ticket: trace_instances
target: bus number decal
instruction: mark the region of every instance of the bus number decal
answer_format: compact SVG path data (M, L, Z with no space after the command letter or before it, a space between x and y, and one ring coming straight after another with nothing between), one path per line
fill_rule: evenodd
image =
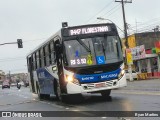
M86 64L87 62L86 58L79 58L81 59L76 59L70 60L71 65L75 65Z
M86 64L86 58L82 58L81 61L82 64Z
M78 65L82 64L86 64L87 63L86 60L87 62L86 58L81 58L79 59L74 59L70 60L71 65L77 65L78 63Z

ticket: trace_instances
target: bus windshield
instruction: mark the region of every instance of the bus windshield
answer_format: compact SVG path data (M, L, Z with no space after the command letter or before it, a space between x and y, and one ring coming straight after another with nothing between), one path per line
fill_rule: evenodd
M105 36L103 37L98 37L86 38L84 39L78 38L74 40L64 41L65 49L66 54L67 58L68 65L71 67L79 67L93 65L100 65L105 64L118 62L123 60L122 51L119 37L117 36Z

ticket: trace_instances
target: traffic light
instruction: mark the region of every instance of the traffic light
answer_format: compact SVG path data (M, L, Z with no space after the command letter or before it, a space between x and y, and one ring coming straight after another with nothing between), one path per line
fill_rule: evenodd
M23 44L22 39L17 39L18 48L23 48Z

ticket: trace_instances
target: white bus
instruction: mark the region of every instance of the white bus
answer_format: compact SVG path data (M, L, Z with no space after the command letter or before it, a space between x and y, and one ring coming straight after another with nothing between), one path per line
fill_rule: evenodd
M105 98L109 96L112 89L123 87L127 85L126 80L122 50L122 45L115 24L111 23L105 23L101 24L92 24L77 26L67 27L69 26L62 27L57 33L52 36L30 53L27 56L28 71L30 78L30 83L31 91L38 94L39 98L48 97L52 94L56 95L59 100L64 101L69 98L73 99L78 97L70 97L76 95L80 95L83 93L101 93L102 97Z

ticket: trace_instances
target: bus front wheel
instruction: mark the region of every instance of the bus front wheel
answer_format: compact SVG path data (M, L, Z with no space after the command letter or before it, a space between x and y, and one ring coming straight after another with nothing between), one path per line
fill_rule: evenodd
M102 97L106 99L107 98L110 96L111 90L103 90L105 91L101 91L101 93Z

